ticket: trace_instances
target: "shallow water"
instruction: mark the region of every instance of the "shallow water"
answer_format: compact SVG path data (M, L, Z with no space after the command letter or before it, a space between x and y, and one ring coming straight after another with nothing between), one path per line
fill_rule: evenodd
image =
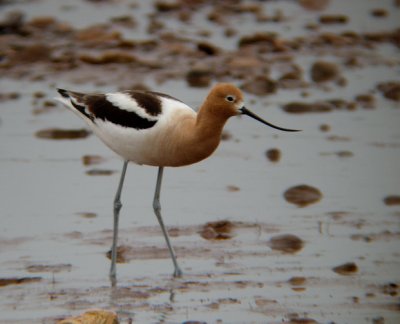
M110 309L118 313L121 323L138 322L180 323L191 320L210 323L280 323L284 322L395 323L399 322L399 205L385 206L384 197L400 194L400 110L399 101L388 100L375 88L378 83L399 79L399 48L389 43L375 43L365 47L316 49L295 53L290 59L302 68L307 87L278 90L275 94L260 96L245 93L247 106L271 122L284 127L302 129L301 133L279 133L245 117L231 119L225 128L228 135L212 158L192 166L166 170L162 194L163 218L169 229L184 276L178 279L171 279L172 267L162 235L152 211L151 203L156 179L156 168L129 165L122 200L119 243L125 247L126 262L117 265L118 280L116 288L111 288L108 278L109 260L106 256L112 237L112 203L122 162L95 137L58 140L38 138L36 132L50 128L75 130L84 128L83 122L61 106L47 107L44 102L55 97L55 86L96 91L113 90L126 84L126 74L119 79L123 66L88 66L57 73L40 63L31 65L28 72L22 73L23 66L1 71L0 90L2 94L17 92L19 99L0 101L0 201L2 208L0 234L0 278L41 277L40 281L0 286L0 322L5 323L47 323L94 308ZM200 30L211 30L211 36L205 40L229 51L236 48L238 37L261 30L274 30L286 38L326 31L380 32L397 28L396 14L400 10L390 1L358 1L350 2L334 1L321 13L347 14L351 21L345 25L322 26L316 31L306 30L304 24L316 21L321 12L309 11L290 1L261 3L270 15L280 8L286 18L278 23L257 24L251 14L229 16L229 24L240 31L232 38L223 37L225 27L209 23L204 17L213 8L207 4L192 17L192 23L187 25L167 14L159 14L166 30L198 40ZM138 39L148 39L146 13L153 11L152 4L127 1L107 1L97 5L89 1L71 1L66 7L63 2L39 0L34 2L24 1L1 5L0 18L15 9L24 11L28 18L50 15L81 28L100 22L109 22L109 17L132 13L138 25L133 31ZM372 94L375 108L337 109L324 113L287 114L279 107L289 102L340 98L350 102L360 93ZM158 91L171 94L197 108L210 88L189 88L181 77L159 83L161 70L132 76L133 84L139 81ZM318 59L336 62L348 83L341 87L334 82L319 84L311 83L308 72L311 64ZM322 200L301 208L285 200L284 191L302 183L321 190ZM229 234L223 239L206 239L201 234L205 224L224 220L231 224ZM285 233L299 238L303 245L290 252L274 247L274 240ZM280 149L281 159L275 163L268 160L264 152L272 148ZM86 155L97 155L102 158L99 164L84 165L81 158ZM350 56L356 56L362 63L358 68L349 68L343 62ZM385 8L389 15L380 19L370 16L370 9ZM270 75L277 78L286 63L270 65ZM340 274L334 268L348 263L356 264ZM103 170L107 175L88 175L92 169ZM134 37L132 30L123 29L124 38ZM329 132L320 131L321 124L329 125ZM35 98L37 91L43 92L44 98ZM36 72L44 77L33 81Z

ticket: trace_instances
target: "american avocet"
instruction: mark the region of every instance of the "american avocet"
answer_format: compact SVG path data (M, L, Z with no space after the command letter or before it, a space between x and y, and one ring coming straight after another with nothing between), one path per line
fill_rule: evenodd
M168 95L156 92L134 90L103 94L85 94L61 89L57 90L61 94L60 101L84 120L99 138L111 149L124 159L123 167L114 201L114 225L111 260L110 278L115 281L116 275L116 261L119 212L122 206L120 198L128 162L159 167L153 203L153 208L164 235L174 266L174 276L180 276L182 272L178 265L175 254L161 216L160 193L164 167L175 167L189 165L200 161L211 155L219 144L223 127L226 122L230 117L243 114L251 117L269 126L284 131L297 131L276 126L269 123L244 107L242 92L236 87L227 83L221 83L214 86L197 113L191 108L179 100Z

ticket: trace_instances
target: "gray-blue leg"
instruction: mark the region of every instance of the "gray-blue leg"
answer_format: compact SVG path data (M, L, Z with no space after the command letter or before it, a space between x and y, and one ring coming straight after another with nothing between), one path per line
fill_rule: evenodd
M122 207L122 204L120 199L125 176L128 163L128 161L124 161L124 162L119 183L116 194L114 200L113 210L114 212L113 237L111 252L111 258L110 279L114 286L116 279L116 269L117 247L118 233L119 213Z
M160 194L163 172L163 167L159 167L158 172L156 187L153 203L153 208L163 233L170 253L174 266L175 269L173 275L174 277L178 277L182 276L182 272L178 265L173 247L172 247L168 233L164 225L161 214Z

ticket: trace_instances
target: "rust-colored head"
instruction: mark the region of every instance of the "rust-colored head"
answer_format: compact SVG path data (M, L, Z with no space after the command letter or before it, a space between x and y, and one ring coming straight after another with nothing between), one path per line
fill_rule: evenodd
M219 83L212 88L207 97L204 105L208 111L214 115L219 116L223 118L228 118L237 115L242 114L241 110L244 106L243 99L243 95L240 89L233 85L228 83Z
M282 131L295 132L299 130L283 128L272 124L266 121L245 107L243 101L243 95L240 89L231 84L227 83L219 83L213 87L206 99L204 103L202 108L224 122L230 117L241 114L246 115L266 125Z

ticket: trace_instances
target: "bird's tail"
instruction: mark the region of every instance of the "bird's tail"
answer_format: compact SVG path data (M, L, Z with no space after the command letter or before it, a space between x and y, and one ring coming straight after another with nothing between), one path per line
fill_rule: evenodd
M62 97L66 98L70 98L69 91L67 90L58 88L57 90L60 94Z
M61 97L56 97L55 99L63 104L69 109L71 110L79 116L91 120L93 119L93 117L88 111L83 99L84 95L83 94L67 90L58 88L57 90Z
M57 89L58 93L62 96L60 97L55 97L54 99L62 103L67 107L71 109L73 109L73 107L71 103L71 98L69 94L69 91L64 89Z

